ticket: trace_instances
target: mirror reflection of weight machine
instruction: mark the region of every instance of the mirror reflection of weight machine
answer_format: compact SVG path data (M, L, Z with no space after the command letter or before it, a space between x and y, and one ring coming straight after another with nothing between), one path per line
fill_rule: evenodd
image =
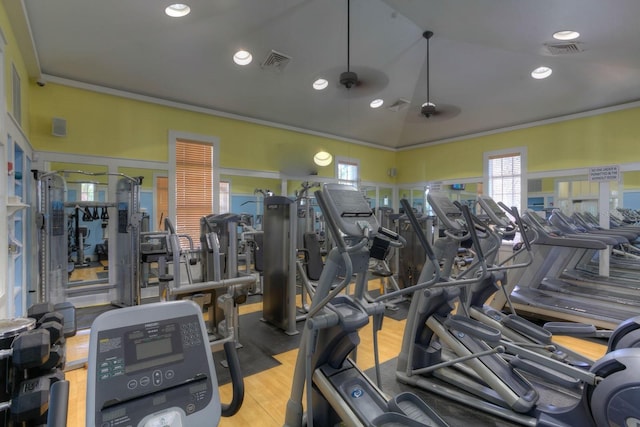
M86 250L93 245L87 241L91 235L92 228L94 231L96 227L90 227L93 221L101 221L100 226L102 230L102 236L96 240L103 243L95 243L95 255L99 258L99 250L105 246L108 238L106 234L109 217L107 207L116 205L103 202L66 202L65 207L72 207L73 211L67 215L68 247L69 261L73 263L74 268L89 267L93 257L86 257ZM97 212L100 207L101 213Z

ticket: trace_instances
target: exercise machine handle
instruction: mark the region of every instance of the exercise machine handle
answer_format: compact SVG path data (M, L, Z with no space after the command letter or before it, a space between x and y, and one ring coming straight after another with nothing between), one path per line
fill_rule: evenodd
M515 219L519 230L526 248L529 253L531 250L530 240L526 233L524 224L519 214L518 209L514 206L510 212Z
M400 203L405 212L409 221L414 229L419 241L426 253L430 260L436 260L435 254L424 233L419 224L414 212L407 199L400 199Z
M325 221L333 237L340 252L345 252L349 249L341 233L338 225L333 217L331 216L330 211L325 201L323 192L320 190L314 191L314 194L317 202L322 212L324 213Z
M467 224L467 230L471 236L472 242L476 253L483 266L483 270L487 271L486 270L486 259L480 244L478 235L476 230L474 221L471 214L469 207L465 205L460 205L459 207L461 210Z
M49 406L47 417L47 426L52 427L66 427L67 423L69 392L70 383L66 379L53 383L50 389Z
M230 403L221 405L222 409L220 414L224 417L230 417L237 413L243 403L244 397L244 381L234 340L224 342L224 349L230 372L233 392L232 393L232 399Z

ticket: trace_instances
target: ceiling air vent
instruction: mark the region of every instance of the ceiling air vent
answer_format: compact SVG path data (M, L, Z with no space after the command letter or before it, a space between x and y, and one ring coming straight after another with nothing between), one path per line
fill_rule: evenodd
M552 55L562 55L575 53L582 52L583 50L579 43L573 42L567 42L565 43L546 43L545 46L548 52Z
M291 59L291 57L276 51L272 50L263 61L261 64L261 68L266 69L272 69L280 71L284 69Z
M408 100L400 98L395 102L388 107L389 110L396 112L402 111L408 107L410 103Z

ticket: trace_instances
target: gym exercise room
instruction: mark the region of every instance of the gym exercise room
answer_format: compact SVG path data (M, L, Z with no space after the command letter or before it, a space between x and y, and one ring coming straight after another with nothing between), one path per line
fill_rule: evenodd
M187 0L0 0L0 427L334 427L426 426L431 427L640 427L640 2L636 0Z

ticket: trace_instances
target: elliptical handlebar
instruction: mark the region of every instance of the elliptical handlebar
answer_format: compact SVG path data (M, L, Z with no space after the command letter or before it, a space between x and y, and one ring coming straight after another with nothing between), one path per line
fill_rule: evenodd
M427 238L421 228L416 217L414 212L407 199L400 199L400 203L406 214L412 227L413 227L416 233L418 239L421 245L425 251L427 255L430 260L437 260L434 252Z
M461 209L464 218L467 225L467 231L470 235L474 249L476 253L481 266L483 272L483 276L486 275L488 269L486 263L486 259L483 251L479 241L479 237L475 225L475 223L471 214L469 207L466 205L459 204L459 209Z

